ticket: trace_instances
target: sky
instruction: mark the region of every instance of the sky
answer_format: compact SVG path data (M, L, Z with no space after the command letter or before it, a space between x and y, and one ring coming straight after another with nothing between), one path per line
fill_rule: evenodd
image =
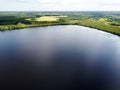
M120 11L120 0L0 0L0 11Z

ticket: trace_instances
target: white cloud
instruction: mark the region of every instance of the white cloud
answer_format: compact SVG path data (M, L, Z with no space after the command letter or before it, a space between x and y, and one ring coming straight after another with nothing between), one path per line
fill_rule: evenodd
M49 3L51 1L49 0L37 0L38 2L43 3Z
M104 10L102 11L107 10L119 10L120 6L117 6L120 4L120 0L38 0L40 5L41 5L43 10L52 10L50 11L55 10L55 11L57 10L61 11L62 10L66 11L67 10L76 10L74 11L79 10L83 10L81 11L85 10L89 10L87 11L91 10L95 11L96 10L102 10L100 11Z
M10 9L15 10L31 10L46 11L64 11L62 10L67 11L71 10L74 11L92 11L90 10L94 11L98 10L99 12L100 10L103 11L101 10L105 11L110 10L108 11L114 10L112 11L120 10L120 0L11 0L11 2L8 0L0 0L0 10L2 9L6 10L7 9L12 10ZM7 2L7 7L6 5Z

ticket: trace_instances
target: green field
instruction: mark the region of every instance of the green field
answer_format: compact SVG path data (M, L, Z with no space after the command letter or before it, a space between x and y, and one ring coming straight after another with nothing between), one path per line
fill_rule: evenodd
M45 16L37 18L34 20L39 21L58 21L60 19L58 17L52 16Z
M110 25L110 22L106 21L106 20L102 18L98 20L91 19L93 20L90 19L82 20L79 21L79 25L85 26L98 29L101 30L111 33L118 35L120 35L120 26L116 26Z
M68 16L44 16L34 19L37 21L59 21L60 18L64 18L65 17L66 18Z

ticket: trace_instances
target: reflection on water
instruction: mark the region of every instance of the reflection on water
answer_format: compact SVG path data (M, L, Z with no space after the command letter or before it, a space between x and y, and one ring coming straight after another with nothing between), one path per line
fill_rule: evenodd
M80 26L71 25L67 25L65 26L58 26L44 27L27 29L10 31L2 32L0 32L0 85L4 87L5 88L13 88L29 89L27 88L32 89L33 88L35 90L39 88L45 90L45 89L50 90L71 90L69 89L76 90L92 90L118 90L120 89L119 85L120 72L119 74L120 68L120 38L114 35L93 29Z

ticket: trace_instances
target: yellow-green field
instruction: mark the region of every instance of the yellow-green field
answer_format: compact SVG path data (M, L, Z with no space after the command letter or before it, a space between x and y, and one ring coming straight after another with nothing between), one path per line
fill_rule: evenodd
M43 16L35 19L37 20L35 21L57 21L61 18L66 17L68 16Z

